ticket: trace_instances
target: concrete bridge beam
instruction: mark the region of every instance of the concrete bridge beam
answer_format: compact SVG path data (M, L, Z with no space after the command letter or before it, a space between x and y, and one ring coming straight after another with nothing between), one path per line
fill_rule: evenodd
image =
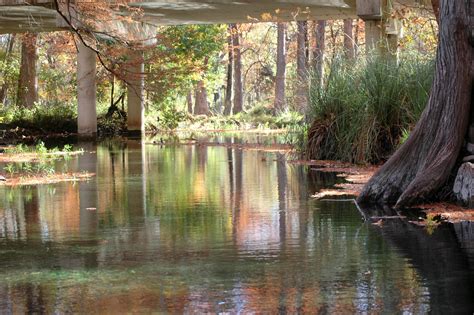
M381 28L383 23L379 20L365 20L365 42L366 50L367 52L372 51L378 48L379 48L379 43L383 40L383 36Z
M144 63L143 52L139 51L131 51L129 55L130 59L130 62L127 68L128 75L127 82L127 90L128 100L127 104L128 108L127 117L127 129L129 133L140 135L145 131L144 120L145 111L144 102Z
M78 134L82 136L94 136L97 132L96 92L96 53L79 41L77 45L78 50L77 59L77 82L78 94L77 98L78 104Z

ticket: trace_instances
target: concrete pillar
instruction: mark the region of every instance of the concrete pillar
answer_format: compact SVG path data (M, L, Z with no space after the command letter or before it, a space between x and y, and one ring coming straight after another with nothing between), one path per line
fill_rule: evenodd
M365 20L366 53L374 52L380 54L378 55L389 56L398 59L398 46L399 34L401 33L401 29L398 29L397 33L388 33L388 28L382 21L378 20Z
M381 55L385 55L397 57L398 55L398 39L402 33L402 24L397 20L389 16L393 9L391 2L387 0L357 0L357 13L365 22L366 51L369 52L374 51Z
M366 48L366 52L370 52L374 50L378 50L380 47L380 41L381 43L383 37L382 28L382 21L378 20L365 20L365 36Z
M77 63L78 107L78 134L84 136L94 136L97 132L97 123L96 100L96 53L91 49L87 47L81 42L77 43L78 50Z
M131 51L130 56L130 63L127 69L129 73L127 80L128 107L127 120L127 129L129 133L139 135L144 132L145 128L144 123L144 115L145 111L144 104L144 66L143 53L139 51Z

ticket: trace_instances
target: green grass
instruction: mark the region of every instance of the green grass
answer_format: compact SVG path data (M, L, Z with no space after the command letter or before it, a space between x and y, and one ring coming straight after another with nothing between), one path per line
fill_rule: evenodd
M307 138L304 145L306 157L310 159L319 159L338 160L359 163L377 163L389 157L402 140L406 140L407 135L416 123L424 108L428 98L434 71L433 62L431 58L410 55L402 57L398 64L394 61L380 58L361 58L356 60L348 61L342 58L335 58L330 66L325 82L322 86L313 84L310 90L311 107L309 117L313 123L307 132Z
M35 146L28 146L24 144L19 144L15 146L7 147L4 149L6 154L19 154L32 153L37 154L42 157L53 159L57 158L59 156L67 156L73 153L73 146L68 144L64 145L62 149L56 147L49 149L46 147L43 141L38 141Z

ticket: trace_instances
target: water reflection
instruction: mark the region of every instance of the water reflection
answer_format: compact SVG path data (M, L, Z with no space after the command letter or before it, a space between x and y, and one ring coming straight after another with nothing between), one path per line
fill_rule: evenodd
M468 248L464 248L458 245L463 240L457 228L461 225L469 225L469 222L458 223L454 226L449 224L443 224L431 232L400 219L392 219L384 222L384 226L380 231L387 242L399 250L417 269L428 284L429 294L433 311L441 314L463 313L468 314L473 312L474 290L474 274L470 265ZM369 216L394 215L393 211L389 209L363 209Z
M176 313L189 312L231 312L388 313L404 311L415 313L469 310L472 296L470 265L452 230L440 230L431 236L406 224L390 223L382 229L363 222L359 213L351 202L319 202L307 199L311 193L337 180L334 174L314 173L287 163L283 154L204 145L173 146L151 145L130 140L105 142L96 147L82 143L88 153L71 161L69 167L97 173L97 177L88 182L0 189L0 313L45 312L104 312L113 313L159 311ZM218 141L237 143L245 140L235 137L222 138ZM449 300L449 292L456 292L456 298Z

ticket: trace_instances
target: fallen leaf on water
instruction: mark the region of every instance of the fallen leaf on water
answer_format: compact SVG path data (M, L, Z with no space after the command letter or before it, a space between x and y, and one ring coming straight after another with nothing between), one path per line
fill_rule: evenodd
M381 219L377 221L372 223L372 225L379 226L379 227L383 226L383 220Z

